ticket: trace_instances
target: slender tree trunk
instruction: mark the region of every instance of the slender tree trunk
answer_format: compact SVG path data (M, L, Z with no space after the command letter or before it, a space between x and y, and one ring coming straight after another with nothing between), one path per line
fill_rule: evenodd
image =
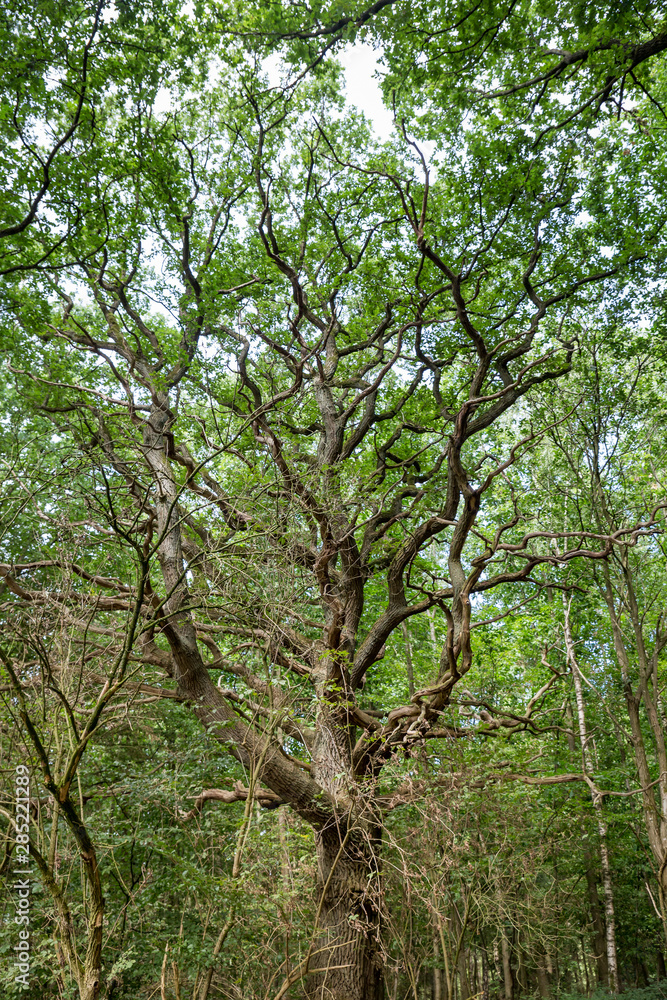
M503 980L503 966L501 960L500 950L497 939L493 943L493 947L492 951L493 957L494 967L496 978L499 983Z
M538 960L536 969L538 989L541 998L548 998L550 995L550 985L543 957L540 956Z
M619 992L618 966L615 933L615 919L613 897L613 887L607 843L607 825L604 818L604 809L601 797L592 793L592 801L596 814L599 837L600 855L604 896L605 922L605 939L609 988L615 993ZM575 652L570 626L569 607L565 594L563 594L564 614L564 631L567 659L570 666L574 684L579 732L581 742L584 771L590 775L593 769L585 715L585 707L581 675Z
M458 967L461 992L461 1000L468 1000L472 995L468 973L466 958L466 950L461 947L458 958Z
M278 812L278 827L281 850L281 880L286 899L290 899L292 884L292 868L290 860L287 833L288 824L286 810L281 808ZM284 941L285 957L285 974L288 978L291 972L290 945L292 922L292 903L290 902L286 917L286 921Z
M608 974L605 927L602 916L592 856L587 849L584 856L589 901L593 930L593 945L596 964L596 969L598 984L608 986Z
M524 950L520 947L517 950L518 954L517 983L520 993L530 992L530 985L528 977L528 972L526 966Z
M591 983L588 963L586 955L586 943L583 935L581 935L580 942L584 974L586 995L590 995L591 991Z
M598 828L600 840L600 850L605 906L605 913L606 949L609 983L610 989L614 992L619 992L620 987L615 935L615 921L612 878L607 843L607 825L603 818L602 811L602 803L598 801L597 807L598 815Z
M450 1000L452 992L452 981L453 977L450 971L449 954L449 942L444 930L440 915L434 904L432 911L433 917L438 933L442 955L442 959L444 967L444 974L441 978L443 996L443 1000Z
M410 700L414 694L414 674L412 652L407 622L403 621L402 627L405 649L406 668L408 683L408 693Z
M394 983L392 991L392 995L391 1000L397 1000L398 996L399 984L399 978L400 978L398 970L395 975Z
M440 957L439 954L439 947L437 933L433 932L433 951L434 957L433 980L433 988L432 992L433 1000L442 1000L442 981L441 970L439 966Z
M507 937L503 929L501 941L502 964L505 1000L513 1000L513 983L511 965L511 948Z
M453 928L458 942L457 951L455 957L456 964L459 975L460 991L461 1000L468 1000L471 994L466 958L466 950L464 946L464 938L467 922L467 907L463 922L461 920L455 904L452 909Z
M657 638L650 657L644 641L643 624L634 590L633 579L626 555L621 560L626 601L633 628L639 672L639 684L634 692L630 674L630 659L626 647L609 566L603 561L604 595L608 608L617 660L620 667L625 700L631 725L633 751L642 793L642 803L649 844L658 867L658 884L663 930L667 941L667 749L664 730L664 715L658 678L658 659L666 637ZM653 738L659 771L657 788L651 777L640 710L643 701Z
M487 949L485 943L482 947L482 996L483 1000L489 1000L490 995L489 982L489 966Z

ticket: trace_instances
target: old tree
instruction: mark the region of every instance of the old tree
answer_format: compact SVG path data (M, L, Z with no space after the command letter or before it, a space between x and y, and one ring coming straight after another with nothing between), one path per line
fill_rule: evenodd
M584 760L529 781L597 788L578 684L579 730L562 686L580 674L569 619L575 594L597 594L608 610L630 714L643 811L657 881L649 892L663 918L667 885L667 836L661 802L667 795L657 669L665 640L661 618L640 650L637 680L618 602L630 601L632 551L660 544L663 456L655 453L631 500L604 497L624 476L605 472L621 430L579 409L592 391L586 363L593 343L613 387L626 394L637 332L660 324L664 243L664 11L658 6L419 4L385 0L371 6L260 4L251 13L223 4L170 10L143 5L36 5L29 43L12 4L1 25L9 55L3 83L3 386L2 605L3 741L11 762L28 762L33 776L35 834L30 849L45 892L33 996L180 996L260 996L219 961L248 887L243 863L257 809L291 811L312 851L309 927L292 951L270 951L265 996L379 1000L392 983L383 846L387 817L452 786L451 746L473 742L483 756L497 734L527 734L525 756L558 731L581 740ZM208 950L172 966L168 933L157 986L124 958L126 923L151 872L122 877L113 842L129 836L114 806L113 741L144 730L138 757L161 770L150 749L165 704L171 730L188 735L188 779L171 800L173 831L221 811L205 802L245 803L223 878L241 888L211 902L202 932ZM504 701L471 695L475 627L502 623L530 603L565 613L564 664L545 643L532 676L504 685ZM384 142L346 99L337 54L362 37L376 46L395 132ZM624 440L631 438L658 378L659 352L647 343ZM579 473L595 450L592 479L567 488L580 517L548 485L579 454ZM452 957L462 998L469 987L462 945L470 908L454 909ZM500 937L507 1000L518 986L506 927ZM8 768L5 869L13 850ZM447 939L435 915L436 952L446 959ZM453 969L429 987L453 995ZM535 959L541 992L552 969ZM635 608L637 643L650 621ZM613 948L604 975L618 987ZM403 965L417 998L420 972ZM113 871L121 902L108 902Z

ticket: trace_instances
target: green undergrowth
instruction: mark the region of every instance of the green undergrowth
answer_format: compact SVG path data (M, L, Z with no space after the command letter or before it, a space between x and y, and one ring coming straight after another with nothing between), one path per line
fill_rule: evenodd
M621 989L623 1000L667 1000L667 979L644 987L630 987ZM599 988L590 994L583 994L576 992L562 992L558 994L559 1000L610 1000L617 995L604 988Z

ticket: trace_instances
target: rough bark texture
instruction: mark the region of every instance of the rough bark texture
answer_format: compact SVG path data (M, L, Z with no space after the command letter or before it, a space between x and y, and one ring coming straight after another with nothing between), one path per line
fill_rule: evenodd
M307 997L312 1000L382 1000L384 994L382 970L377 958L377 948L380 931L378 841L376 831L365 829L348 832L332 824L317 834L319 929L316 946L310 961Z

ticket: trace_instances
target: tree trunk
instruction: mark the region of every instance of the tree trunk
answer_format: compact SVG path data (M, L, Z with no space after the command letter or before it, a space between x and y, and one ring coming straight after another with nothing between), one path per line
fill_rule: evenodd
M343 828L332 825L316 833L318 867L317 899L318 911L316 942L309 963L306 996L311 1000L383 1000L383 978L378 952L380 928L379 831L363 829L345 833Z
M457 964L459 973L461 996L461 1000L468 1000L472 996L472 992L470 986L466 957L466 950L462 947L459 952Z
M580 939L581 952L585 983L585 995L589 997L592 991L590 974L589 973L589 966L586 954L586 944L583 934Z
M464 946L464 937L467 925L468 915L468 909L466 905L463 920L461 920L459 913L454 903L452 910L452 922L455 935L456 944L455 961L456 967L459 974L460 996L460 1000L467 1000L471 995L466 958L466 949ZM453 980L453 969L452 971L452 982Z
M667 749L664 730L664 715L661 690L658 681L658 659L663 647L657 639L650 657L644 640L643 623L626 554L621 560L626 601L635 637L635 647L639 669L639 682L634 692L631 679L630 658L627 651L619 613L616 608L614 589L608 564L603 562L602 568L605 584L603 594L607 603L614 641L616 657L621 670L621 679L631 727L633 748L638 777L642 791L642 802L647 835L650 847L658 866L658 883L663 930L667 941ZM654 747L659 773L657 788L652 779L640 710L643 701L654 742Z
M511 965L511 946L505 933L503 931L501 942L503 976L505 1000L513 1000L513 983Z
M584 860L585 866L591 917L593 928L593 944L598 984L608 986L608 975L606 942L604 922L602 918L601 909L592 857L587 849L584 853Z
M598 806L599 813L598 826L600 841L600 851L605 903L605 916L606 946L609 988L614 992L620 992L620 986L615 936L615 919L613 903L613 891L611 875L611 867L609 859L607 844L607 825L601 817L602 804Z
M481 956L482 964L482 1000L489 1000L490 995L489 972L489 965L487 948L485 942L482 946Z
M615 993L619 992L618 966L615 933L615 921L612 877L607 842L607 827L602 799L596 794L592 793L592 801L596 814L599 837L600 857L604 894L605 922L605 949L606 953L609 989ZM569 604L563 593L564 619L564 631L567 659L570 666L574 684L583 767L586 773L591 774L593 770L593 757L589 743L585 714L582 680L570 627Z
M541 998L548 998L550 995L550 986L544 960L541 956L538 960L536 971L538 988L539 994Z
M442 976L439 964L440 959L439 952L439 947L437 934L435 931L432 938L433 944L434 963L433 974L432 996L433 1000L442 1000Z
M528 977L528 971L526 967L526 957L523 948L519 947L517 950L518 957L517 974L517 984L519 993L526 993L530 992L530 985Z

